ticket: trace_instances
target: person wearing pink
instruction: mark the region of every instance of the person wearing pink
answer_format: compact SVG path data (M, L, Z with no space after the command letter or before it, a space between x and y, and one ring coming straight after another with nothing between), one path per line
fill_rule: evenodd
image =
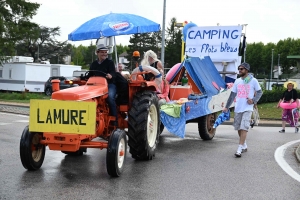
M247 63L242 63L238 68L240 78L236 79L232 88L232 90L225 107L222 112L227 112L232 103L236 99L235 103L234 112L234 124L233 122L234 129L238 131L239 139L239 143L237 151L234 155L237 157L241 157L241 153L247 151L246 137L250 124L251 116L253 111L253 107L259 100L263 93L259 84L257 80L249 73L250 69L250 65Z
M289 123L291 127L295 127L295 133L298 133L299 129L298 127L299 113L297 110L291 109L283 109L282 114L282 130L278 131L281 133L285 133L285 129L286 123L287 121ZM290 82L287 85L287 89L282 95L282 96L277 105L277 109L278 108L280 107L280 103L287 103L291 104L295 102L296 102L297 108L299 108L299 103L297 91L293 88L294 86L294 84Z
M169 92L169 84L164 78L161 83L161 88L162 92L159 94L157 94L160 99L159 102L160 106L161 105L165 103L170 101L169 96L168 98Z

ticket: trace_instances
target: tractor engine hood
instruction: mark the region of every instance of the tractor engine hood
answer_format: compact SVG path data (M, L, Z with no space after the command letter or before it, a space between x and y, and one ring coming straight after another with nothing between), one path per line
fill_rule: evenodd
M82 101L90 99L108 94L108 86L106 80L103 78L95 77L91 77L85 85L71 88L57 91L52 93L52 99L55 100L65 100L78 101Z

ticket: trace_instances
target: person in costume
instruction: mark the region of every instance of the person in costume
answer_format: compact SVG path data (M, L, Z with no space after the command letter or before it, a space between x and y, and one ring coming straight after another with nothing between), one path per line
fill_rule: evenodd
M297 91L294 88L294 84L291 82L290 81L287 85L287 90L284 91L281 98L278 103L277 106L277 108L279 108L281 103L287 103L290 105L295 102L296 102L296 107L293 109L289 109L283 108L282 115L282 129L278 132L283 133L285 132L286 122L288 122L289 123L291 127L295 127L295 133L298 133L299 129L298 127L299 113L297 110L298 107L299 109L299 103Z

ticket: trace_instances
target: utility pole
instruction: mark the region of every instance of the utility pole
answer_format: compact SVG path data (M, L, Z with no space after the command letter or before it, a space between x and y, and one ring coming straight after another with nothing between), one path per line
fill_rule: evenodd
M278 68L277 72L278 70L277 83L277 87L278 85L278 80L279 76L280 62L280 54L278 54Z
M37 61L39 61L39 42L38 44L38 52L37 57Z
M164 62L165 46L165 23L166 7L166 0L164 0L163 7L163 20L162 35L161 50L161 61L163 66L164 66Z
M273 69L273 53L274 49L272 49L272 55L271 68L270 77L269 88L271 88L271 84Z

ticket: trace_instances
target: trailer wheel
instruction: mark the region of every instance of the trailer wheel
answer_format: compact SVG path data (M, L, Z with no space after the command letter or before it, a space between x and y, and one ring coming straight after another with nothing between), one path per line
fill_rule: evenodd
M160 116L158 104L158 98L154 92L150 91L143 91L135 94L133 101L132 106L129 112L129 116L128 125L129 123L128 132L128 137L129 139L128 144L130 148L130 152L133 158L137 160L152 160L155 155L155 151L158 143L158 137L160 133Z
M50 96L52 95L52 89L49 87L48 86L45 90L45 95Z
M20 156L22 164L26 169L31 170L35 170L39 169L42 165L44 160L45 154L45 145L40 144L40 140L41 140L43 136L42 133L34 132L30 132L29 130L29 126L26 126L23 131L20 141Z
M107 171L110 176L115 177L119 177L124 169L124 165L126 157L127 147L127 142L125 130L117 129L112 132L108 142L108 147L107 151L106 160Z
M200 137L204 140L212 140L215 135L216 129L217 128L213 128L214 123L216 119L216 113L211 113L213 114L209 114L205 116L203 116L198 118L198 129Z

